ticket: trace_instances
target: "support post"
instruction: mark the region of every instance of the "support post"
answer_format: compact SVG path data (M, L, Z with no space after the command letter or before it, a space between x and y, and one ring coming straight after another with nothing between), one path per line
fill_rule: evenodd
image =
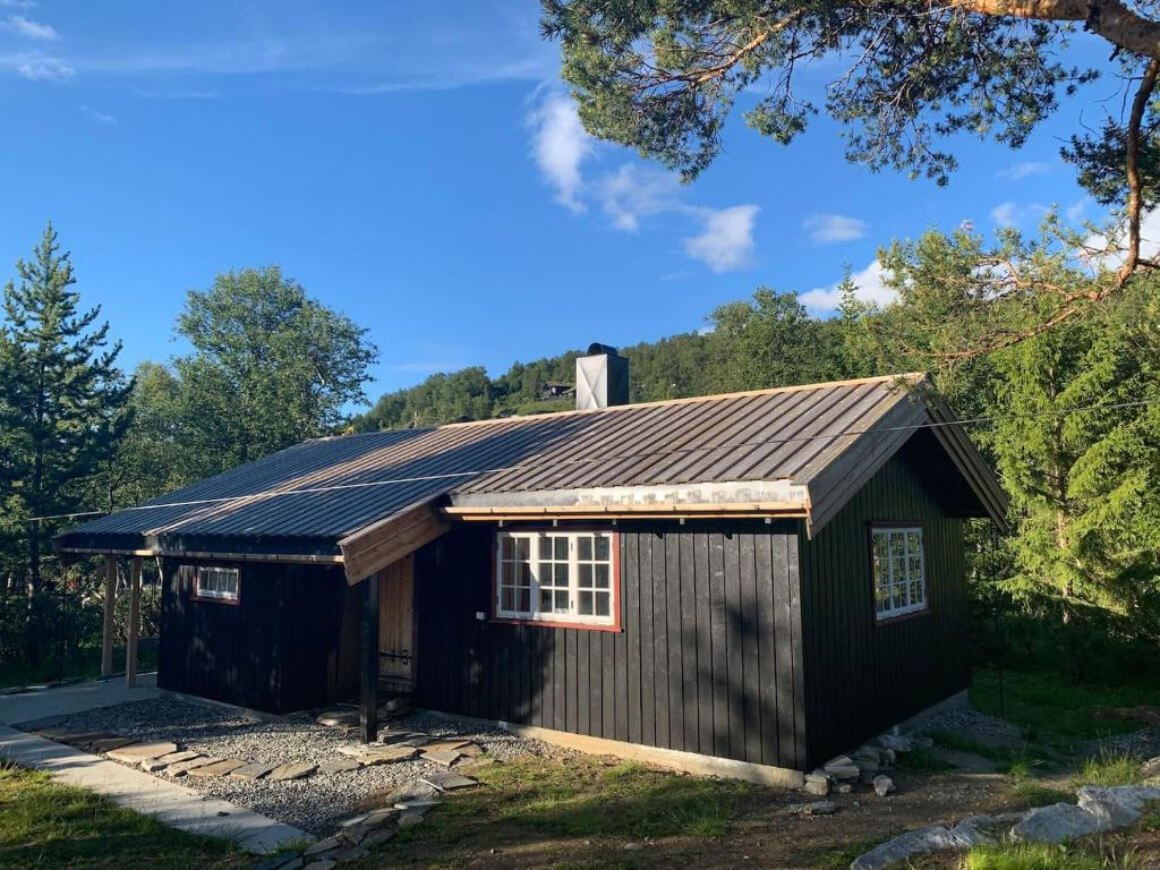
M142 561L140 557L134 557L131 562L130 599L126 652L126 686L133 689L136 685L139 629Z
M375 742L378 732L378 699L377 695L379 662L379 597L380 575L376 573L364 581L363 606L360 642L361 679L360 735L364 743Z
M107 554L105 558L104 605L103 637L101 663L101 678L107 678L111 676L113 669L113 637L115 629L115 607L117 572L117 561L115 555Z

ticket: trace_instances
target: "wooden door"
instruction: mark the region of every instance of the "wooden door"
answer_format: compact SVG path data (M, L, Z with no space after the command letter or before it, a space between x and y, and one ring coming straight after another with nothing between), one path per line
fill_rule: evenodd
M399 691L410 691L413 685L414 663L413 566L413 557L409 555L389 566L380 574L379 623L379 680L385 687Z

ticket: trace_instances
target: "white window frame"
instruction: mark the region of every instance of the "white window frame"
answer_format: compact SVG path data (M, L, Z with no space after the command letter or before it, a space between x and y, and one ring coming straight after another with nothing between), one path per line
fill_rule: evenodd
M929 597L925 571L925 548L924 531L922 525L894 525L882 524L871 526L870 553L873 583L873 601L876 622L880 623L929 610ZM896 538L901 538L901 553L891 548ZM880 606L879 596L884 586L886 594L885 607ZM879 539L885 540L885 556L880 556ZM917 535L917 549L913 548L913 535ZM902 604L894 604L901 597Z
M229 603L238 603L240 599L240 570L236 568L229 568L217 566L197 566L194 583L194 597L198 599L218 601ZM222 588L217 584L213 584L214 588L208 585L202 585L211 577L232 579L233 592Z
M499 530L496 536L494 615L498 619L535 623L563 624L615 630L619 621L619 575L616 533L604 530L572 530L546 529L530 531ZM522 564L524 560L519 558L504 558L504 540L513 540L513 551L520 541L528 541L529 611L504 607L504 589L521 589L521 585L505 584L505 564ZM558 586L553 583L541 584L538 574L540 563L568 565L568 587ZM583 592L592 593L594 609L597 594L609 594L609 613L605 615L579 614L579 597ZM592 559L580 559L578 542L582 538L605 538L608 542L608 559L596 559L594 540ZM541 591L547 589L557 591L567 588L568 610L540 611ZM593 586L580 585L580 565L593 565ZM608 589L596 585L596 569L601 565L608 566ZM558 538L568 541L567 559L555 558L554 543Z

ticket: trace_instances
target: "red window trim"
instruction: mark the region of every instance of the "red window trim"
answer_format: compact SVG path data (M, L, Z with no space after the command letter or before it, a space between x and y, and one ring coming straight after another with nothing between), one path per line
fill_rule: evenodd
M240 566L230 565L194 565L191 589L191 601L231 606L240 606L241 601L242 573ZM238 571L238 595L234 598L227 598L203 595L198 595L198 572L203 568L212 569L231 570Z
M616 528L604 526L537 526L495 529L492 536L491 559L491 582L489 615L491 623L553 629L568 629L618 633L623 631L621 601L622 597L621 568L621 536ZM573 533L596 532L607 534L611 536L612 592L612 622L608 624L598 624L557 620L545 620L525 619L499 615L498 565L499 561L499 537L506 532L537 533Z

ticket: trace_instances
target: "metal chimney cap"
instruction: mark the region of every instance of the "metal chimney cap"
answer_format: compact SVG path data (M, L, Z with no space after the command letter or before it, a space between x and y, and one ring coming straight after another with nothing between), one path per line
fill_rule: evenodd
M602 343L594 342L589 345L587 352L588 355L602 355L619 356L617 348Z

